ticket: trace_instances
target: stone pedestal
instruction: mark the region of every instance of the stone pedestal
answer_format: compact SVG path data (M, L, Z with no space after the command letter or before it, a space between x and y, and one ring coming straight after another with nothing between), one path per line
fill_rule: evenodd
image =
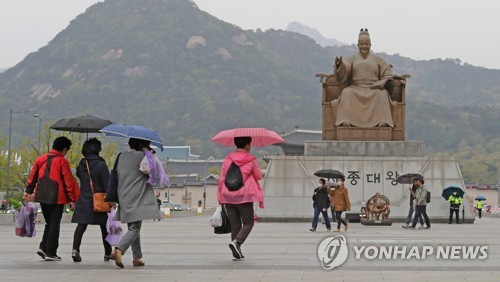
M405 221L410 206L408 189L410 185L402 185L395 182L397 176L409 172L421 173L425 178L425 184L432 196L431 202L426 209L432 222L447 222L449 215L449 204L441 195L443 189L450 185L464 186L462 177L458 163L454 159L447 157L425 157L424 142L386 141L306 141L305 148L305 156L279 156L271 157L265 178L262 182L265 199L265 209L258 211L259 217L266 221L311 221L313 213L311 196L317 185L318 177L314 176L315 171L326 168L335 169L343 172L346 177L345 184L349 191L352 213L359 213L363 203L378 192L388 197L390 201L391 211L390 217L392 221ZM465 217L465 222L473 222L474 218L467 197L464 197Z

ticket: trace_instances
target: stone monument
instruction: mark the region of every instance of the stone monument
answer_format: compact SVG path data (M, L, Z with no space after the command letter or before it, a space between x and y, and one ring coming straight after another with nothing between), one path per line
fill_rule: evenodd
M396 179L399 175L410 172L415 172L425 176L427 190L431 191L432 199L426 210L432 222L447 222L449 213L449 204L441 197L442 189L450 185L458 185L465 189L459 165L454 159L447 157L426 157L424 143L419 141L405 141L405 86L408 75L393 75L390 65L381 58L370 52L371 42L367 29L362 29L358 37L358 46L359 52L345 59L339 57L335 58L334 74L318 74L322 87L322 124L323 140L304 141L304 156L275 156L270 158L265 178L262 183L265 199L265 209L256 211L262 220L275 221L312 221L312 205L311 196L317 182L314 172L321 169L335 169L344 173L351 203L351 211L345 213L349 221L360 221L362 207L366 209L375 205L367 206L374 195L383 195L390 204L389 210L380 213L379 216L388 216L390 210L391 221L404 221L408 213L409 203L408 185L397 184ZM468 202L464 202L465 212L465 222L474 222L474 216Z

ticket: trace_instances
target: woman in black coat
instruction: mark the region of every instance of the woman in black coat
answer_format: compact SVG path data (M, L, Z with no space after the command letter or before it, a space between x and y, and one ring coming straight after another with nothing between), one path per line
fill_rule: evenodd
M106 212L93 212L93 193L90 184L90 180L89 173L87 169L87 162L94 189L94 192L106 192L109 175L109 170L103 158L98 155L101 150L101 142L94 137L84 142L82 149L83 156L77 168L76 174L80 181L80 196L75 205L75 211L71 221L78 224L74 233L72 257L75 262L81 262L80 249L81 241L84 233L89 225L99 225L100 227L104 249L104 261L108 261L113 258L111 255L112 249L110 245L105 239L108 234L106 226L108 215Z

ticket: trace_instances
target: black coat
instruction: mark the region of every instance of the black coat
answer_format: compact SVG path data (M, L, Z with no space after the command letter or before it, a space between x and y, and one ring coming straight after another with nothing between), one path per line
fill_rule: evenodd
M106 192L109 176L109 170L104 160L99 155L90 155L81 160L77 168L76 173L80 181L80 196L75 205L75 211L72 218L73 223L96 225L106 224L108 216L107 212L93 212L93 194L90 185L90 180L85 161L87 160L89 167L95 193L96 192Z
M330 206L330 201L328 195L328 193L325 187L319 187L314 190L315 195L314 193L312 197L313 199L313 207L319 207L323 209L325 208L329 208Z

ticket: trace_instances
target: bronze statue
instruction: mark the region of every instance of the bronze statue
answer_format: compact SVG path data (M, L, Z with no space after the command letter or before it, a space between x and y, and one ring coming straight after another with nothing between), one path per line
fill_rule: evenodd
M336 56L334 70L338 81L349 85L342 90L339 100L332 101L332 105L336 116L336 126L377 127L394 127L393 119L391 113L395 112L396 103L391 100L388 90L392 87L392 80L393 74L390 65L386 63L383 59L375 55L370 52L371 42L369 34L367 29L361 29L358 39L358 44L359 52L351 56L344 60Z
M394 75L389 64L381 58L370 51L371 45L370 37L367 29L361 29L358 39L359 52L343 60L342 57L335 57L334 74L316 74L322 84L322 124L323 140L370 141L405 141L405 90L406 80L410 75Z

